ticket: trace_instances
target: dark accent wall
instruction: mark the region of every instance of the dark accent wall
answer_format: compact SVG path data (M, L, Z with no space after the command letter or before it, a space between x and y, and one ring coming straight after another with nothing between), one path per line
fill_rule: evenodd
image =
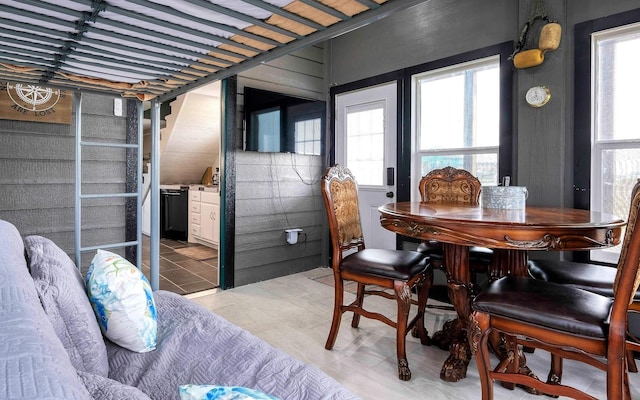
M143 182L138 182L139 153L138 149L131 148L126 150L126 159L127 177L125 187L127 193L135 193ZM126 144L139 144L139 130L138 101L134 99L128 99L126 108L127 112L126 139ZM125 200L126 202L126 217L125 215L126 226L125 241L136 241L138 232L137 215L137 209L138 201L134 198L129 198ZM135 265L137 262L137 247L131 246L125 250L125 257Z
M637 1L627 0L608 2L593 0L545 1L548 17L558 20L563 29L561 44L558 50L546 54L544 63L539 66L515 71L513 89L514 97L512 113L515 136L514 172L511 184L526 186L529 192L528 204L543 206L573 207L573 158L586 156L573 154L574 72L574 27L576 23L637 8ZM489 0L485 1L463 0L459 1L431 0L329 41L326 45L330 54L327 80L333 85L340 85L508 41L517 41L521 30L529 16L531 0ZM551 89L552 99L545 107L535 109L527 105L524 99L525 92L533 85L545 85ZM535 24L530 31L526 49L536 45L541 24Z
M511 40L516 41L529 15L531 0L489 0L485 1L463 0L459 1L431 0L334 39L327 44L330 53L328 81L334 85L347 83ZM527 186L529 191L528 203L543 206L573 206L572 160L573 126L573 31L575 23L636 8L639 3L631 0L608 2L593 0L545 1L547 14L553 19L557 19L564 29L559 50L547 53L543 65L515 71L513 115L516 148L513 184ZM529 107L523 99L527 89L535 85L546 85L552 90L552 99L546 106L536 109ZM541 25L534 24L529 34L528 47L533 45Z
M241 125L237 119L237 75L224 80L221 85L222 91L222 128L221 148L226 150L221 153L220 165L222 166L220 181L223 192L220 205L220 214L223 218L219 248L219 266L220 274L219 278L220 286L224 289L234 287L235 243L236 220L235 213L235 202L236 194L235 190L236 168L236 153L237 145L236 141L238 129Z
M74 122L70 125L0 120L0 218L14 224L23 235L40 235L51 239L73 258L75 249L74 237L75 181L75 129ZM82 210L83 246L125 241L125 201L120 198L85 201ZM88 193L121 192L125 191L126 171L126 153L124 149L106 150L102 148L83 149L83 192ZM113 140L124 144L126 140L126 106L123 117L113 117L113 97L88 94L83 94L81 127L84 141ZM81 263L84 272L93 255L88 253Z

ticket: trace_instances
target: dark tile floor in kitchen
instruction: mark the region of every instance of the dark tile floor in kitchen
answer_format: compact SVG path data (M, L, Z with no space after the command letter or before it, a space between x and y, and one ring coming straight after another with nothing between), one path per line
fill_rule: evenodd
M160 269L159 288L165 290L183 295L210 289L218 287L218 258L212 258L200 261L188 257L178 253L174 250L176 249L203 245L189 243L182 241L160 238L160 256L159 265ZM143 235L143 240L142 271L149 278L150 264L150 240L148 236Z

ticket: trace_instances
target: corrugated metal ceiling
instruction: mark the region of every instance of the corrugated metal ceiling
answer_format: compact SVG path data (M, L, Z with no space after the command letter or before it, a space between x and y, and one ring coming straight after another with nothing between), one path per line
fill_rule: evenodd
M112 93L144 100L155 98L164 101L203 84L228 77L249 68L312 44L328 39L424 1L420 0L146 0L0 0L0 80Z

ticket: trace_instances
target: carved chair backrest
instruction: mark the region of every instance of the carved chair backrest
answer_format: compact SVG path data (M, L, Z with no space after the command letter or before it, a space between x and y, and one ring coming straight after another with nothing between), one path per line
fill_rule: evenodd
M355 249L359 251L364 249L364 240L359 212L358 195L358 188L355 178L348 168L338 164L327 169L321 181L322 194L328 219L333 252L334 268L338 265L345 251Z
M618 301L618 297L624 297L620 300L628 305L632 303L634 299L634 295L640 284L640 271L639 267L640 261L640 229L637 228L638 218L638 214L640 211L640 179L633 188L629 213L617 269L616 278L614 284L615 301Z
M436 202L459 203L473 205L478 205L479 203L481 188L481 183L477 178L467 171L462 169L457 169L449 166L444 168L431 171L421 178L419 185L419 191L421 195L421 201L431 203Z
M635 185L632 191L630 208L614 284L614 299L609 319L607 349L607 358L610 363L619 360L623 360L626 353L627 328L629 307L632 303L640 282L640 231L637 226L640 207L640 179Z

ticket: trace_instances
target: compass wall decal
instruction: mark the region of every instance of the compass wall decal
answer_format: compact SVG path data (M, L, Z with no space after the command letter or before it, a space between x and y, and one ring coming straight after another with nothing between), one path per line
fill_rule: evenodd
M50 123L71 124L71 111L73 96L70 91L29 83L0 82L0 119L17 120Z
M45 111L54 107L60 99L60 90L55 90L51 88L28 84L15 83L17 84L7 84L7 92L13 103L22 108L31 111Z

